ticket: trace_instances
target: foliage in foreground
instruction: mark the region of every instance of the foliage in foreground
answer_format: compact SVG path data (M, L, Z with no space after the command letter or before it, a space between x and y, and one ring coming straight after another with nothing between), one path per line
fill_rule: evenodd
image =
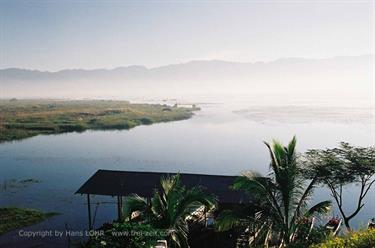
M44 220L57 214L58 213L44 213L38 210L32 209L27 209L12 207L8 207L6 208L0 208L0 235L13 230L23 227L35 224L43 221Z
M308 236L305 235L304 238L300 239L296 239L295 242L291 243L286 247L289 248L305 248L310 247L313 245L319 244L324 242L328 239L333 236L332 232L325 227L325 226L320 225L315 227L314 227L310 230L304 230L305 234L307 234Z
M346 228L350 231L350 222L361 210L365 204L364 200L367 194L375 182L375 147L356 147L342 141L339 148L320 150L310 150L305 154L306 162L305 175L328 187L334 199L343 218ZM343 188L350 184L357 184L360 190L357 196L351 195L347 195L354 200L356 198L356 206L352 212L350 212L344 207L345 197Z
M85 244L80 247L101 248L105 247L112 248L148 248L152 247L156 244L157 240L161 240L165 239L166 234L164 230L155 228L148 224L126 222L124 223L116 223L104 225L101 229L105 233L102 235L98 235L89 240L86 244Z
M161 189L155 191L155 192L149 203L144 199L136 195L132 197L127 198L125 202L125 215L129 217L135 211L139 211L142 213L143 221L150 223L153 227L161 229L168 230L168 247L188 247L188 224L186 218L203 205L209 210L214 208L217 202L217 201L215 196L206 192L202 187L198 186L191 188L187 188L182 184L180 174L177 175L161 179Z
M375 246L375 229L369 229L367 230L355 232L351 232L346 235L342 237L337 237L329 239L321 244L311 246L311 248L374 248Z
M249 231L248 243L260 243L268 244L272 239L282 246L296 241L301 234L300 230L305 224L303 220L312 218L313 216L326 213L330 210L331 205L331 201L323 201L307 209L308 200L310 200L315 186L316 180L311 180L305 188L306 182L302 174L302 167L297 159L296 149L296 140L295 136L286 147L275 141L271 144L266 143L270 153L271 161L270 166L271 172L265 177L253 172L247 172L237 179L233 187L237 190L241 190L249 194L254 199L257 204L259 211L252 216L246 215L239 216L238 213L224 212L225 216L221 215L217 223L218 230L225 230L237 226L245 226ZM252 204L251 208L255 208Z

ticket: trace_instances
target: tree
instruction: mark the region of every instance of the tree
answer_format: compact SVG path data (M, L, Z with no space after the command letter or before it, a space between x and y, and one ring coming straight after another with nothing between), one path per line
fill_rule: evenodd
M188 224L186 218L203 205L209 210L213 209L217 202L216 198L214 195L207 193L203 187L197 186L189 189L184 186L181 181L181 177L178 173L177 175L161 179L161 189L155 191L154 195L149 203L143 198L142 198L137 195L130 197L125 200L125 215L129 217L134 211L141 211L144 222L150 222L153 227L167 230L169 241L168 243L173 247L189 247L188 242Z
M364 206L364 200L371 187L375 181L375 147L356 147L344 142L341 142L339 148L321 150L317 149L313 149L308 151L305 156L306 160L306 165L305 176L312 178L317 178L317 181L327 186L331 193L343 218L345 226L349 230L351 230L350 224L350 220L356 216ZM357 203L355 208L351 213L347 213L344 208L344 199L343 188L349 184L354 184L359 184L359 193L357 197Z
M226 218L222 216L219 220L218 226L224 226L228 227L241 223L247 224L255 221L269 228L268 234L271 232L279 234L280 247L283 247L292 242L304 218L309 218L316 214L327 213L330 209L331 201L324 201L319 203L308 209L307 204L312 195L314 187L316 183L316 179L312 179L306 186L306 181L302 174L302 168L297 158L296 149L296 139L294 136L286 148L279 143L275 141L271 144L265 143L269 150L271 159L270 168L270 173L265 177L259 174L250 172L245 173L237 179L233 186L234 189L243 190L249 194L257 204L260 210L248 221L240 221L235 218Z

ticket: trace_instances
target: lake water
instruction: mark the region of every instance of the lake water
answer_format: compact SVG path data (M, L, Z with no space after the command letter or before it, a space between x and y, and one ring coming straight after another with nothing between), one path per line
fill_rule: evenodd
M263 141L270 141L274 138L286 144L295 134L298 140L298 149L301 153L310 148L336 147L340 141L346 141L356 145L365 146L375 145L375 126L372 118L368 116L368 110L359 109L351 111L347 109L340 110L336 109L334 114L328 110L312 111L312 116L302 109L297 109L297 114L288 118L273 119L276 110L280 116L281 109L268 108L263 110L254 108L244 102L227 103L214 102L198 104L202 109L192 118L188 120L137 127L131 130L117 131L87 131L83 133L72 133L57 135L39 136L16 142L0 144L0 180L34 178L42 181L22 189L0 192L0 205L36 208L46 211L54 211L62 214L30 228L35 230L56 228L78 230L87 227L87 209L85 196L73 194L87 179L99 169L204 173L213 174L236 175L245 170L253 170L266 174L269 163L269 155ZM116 218L116 198L106 197L94 197L93 202L105 202L96 208L95 228L105 221ZM368 219L375 216L375 188L372 188L366 199L366 205L352 224L358 226L366 224ZM315 200L331 199L328 192L320 187L315 194ZM353 186L346 189L349 209L354 203L352 194L357 188ZM13 232L0 238L0 244L16 240L18 236ZM289 114L292 105L284 108ZM255 111L262 112L253 119ZM336 118L326 118L327 114Z

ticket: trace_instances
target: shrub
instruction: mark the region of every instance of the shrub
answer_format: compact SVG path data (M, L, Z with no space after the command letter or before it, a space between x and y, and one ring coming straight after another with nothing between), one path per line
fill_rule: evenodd
M321 244L312 246L312 248L374 248L375 246L375 229L371 229L367 230L355 232L352 232L342 237L337 237L329 239L323 243Z
M139 120L142 124L147 125L153 124L153 120L151 118L143 117L144 118L140 118Z
M102 235L96 236L89 240L85 246L86 247L95 248L99 247L122 248L147 248L152 247L156 244L157 240L161 240L165 239L166 234L165 230L153 228L151 225L138 223L124 222L126 223L120 223L106 224L101 227L100 230L104 231Z
M302 236L302 239L298 239L293 243L291 243L286 247L291 248L304 248L309 247L315 244L319 244L326 241L330 236L331 236L329 230L328 232L324 226L319 226L317 227L313 227L307 239L306 237L308 230L306 230L306 234Z
M59 130L59 132L71 132L75 131L77 132L81 132L85 130L86 130L87 127L81 124L63 124L58 126Z

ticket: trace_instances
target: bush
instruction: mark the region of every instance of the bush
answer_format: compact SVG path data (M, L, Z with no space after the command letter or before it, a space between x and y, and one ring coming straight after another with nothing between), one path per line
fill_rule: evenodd
M312 248L374 248L375 246L375 229L371 229L367 230L355 232L352 232L342 237L338 237L332 238L328 240L321 244L312 246Z
M97 248L97 247L122 248L147 248L152 247L156 244L157 240L161 240L165 239L166 234L165 230L156 229L151 226L147 224L127 222L123 223L104 224L98 231L103 231L102 235L97 235L87 242L84 247Z
M64 125L59 125L58 128L59 128L59 132L72 132L76 131L77 132L81 132L87 129L87 127L81 124L62 124Z
M153 124L153 120L151 118L143 117L144 118L140 118L139 120L142 124L147 125Z
M324 242L331 237L333 237L332 233L323 226L318 226L320 227L313 228L309 236L307 241L309 246L315 244L323 243Z
M309 247L315 244L319 244L326 241L330 236L331 236L329 230L328 232L324 226L320 226L318 227L313 227L307 239L306 237L308 230L304 231L307 232L303 235L301 239L298 239L293 243L290 244L286 247L291 248L304 248Z

